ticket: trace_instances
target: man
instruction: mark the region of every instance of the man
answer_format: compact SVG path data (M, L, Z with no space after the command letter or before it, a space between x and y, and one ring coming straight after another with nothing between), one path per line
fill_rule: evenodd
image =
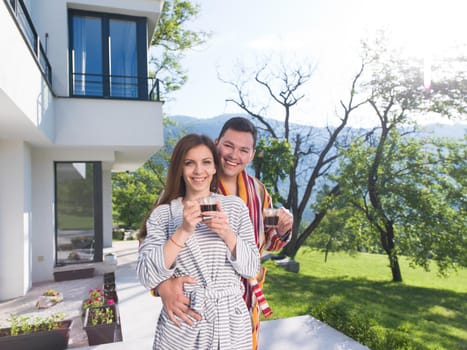
M235 117L228 120L224 125L219 135L215 142L220 160L219 187L219 192L226 195L235 195L240 197L248 207L251 221L254 227L256 243L261 255L263 251L277 251L286 245L290 239L293 222L293 217L287 209L281 208L279 212L279 222L277 227L265 227L263 220L263 208L272 207L271 197L262 183L257 179L247 174L245 169L254 158L257 133L256 127L246 118ZM200 320L201 316L189 308L190 301L183 293L183 283L195 283L191 277L185 276L164 281L155 290L156 295L160 296L164 305L172 321L179 325L181 320L191 325L194 319ZM253 350L258 349L258 333L261 310L266 318L270 315L271 311L262 293L262 285L264 281L265 269L263 268L257 278L244 281L245 289L244 299L251 313L253 332Z

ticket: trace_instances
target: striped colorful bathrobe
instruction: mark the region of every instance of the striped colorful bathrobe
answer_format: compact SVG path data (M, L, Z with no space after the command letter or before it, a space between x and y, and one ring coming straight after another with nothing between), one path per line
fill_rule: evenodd
M167 240L183 222L183 205L180 197L167 205L161 205L155 208L147 222L147 236L140 245L137 263L137 274L140 281L145 287L150 288L173 276L191 276L199 282L195 285L185 284L185 292L191 301L191 308L203 315L201 321L195 321L195 326L190 326L183 322L180 328L170 321L166 309L162 309L157 325L153 348L159 350L222 349L229 350L233 349L248 350L252 348L250 315L242 297L244 291L241 279L256 276L260 267L259 253L254 240L254 231L245 205L238 197L212 194L220 200L223 210L228 213L230 226L237 236L236 257L233 257L222 239L201 221L197 226L194 234L185 242L185 246L180 252L173 267L168 270L165 266L163 248Z
M238 175L237 180L238 195L243 201L249 209L249 214L254 228L255 236L255 242L259 250L261 256L264 251L276 251L282 249L290 240L291 236L290 234L286 240L282 240L275 228L265 228L263 218L263 208L267 208L272 207L272 200L264 185L259 180L244 171ZM272 312L264 297L262 290L265 274L265 269L261 269L257 277L252 279L244 279L245 290L244 299L251 314L253 329L253 350L258 349L258 336L260 317L260 309L266 318L270 316ZM219 192L225 195L230 195L225 185L220 181L219 188Z

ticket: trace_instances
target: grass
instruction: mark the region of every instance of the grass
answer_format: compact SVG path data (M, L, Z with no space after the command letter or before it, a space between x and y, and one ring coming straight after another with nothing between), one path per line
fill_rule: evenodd
M88 215L74 215L61 213L59 216L60 229L65 230L74 230L78 229L85 230L94 228L94 220L92 216Z
M384 255L368 254L361 253L355 256L339 253L329 255L327 264L324 260L324 253L305 248L297 254L296 259L300 264L300 270L298 274L287 272L268 260L264 265L269 269L264 288L267 299L274 312L273 318L283 318L310 314L310 307L331 298L338 298L353 306L367 312L382 326L389 329L395 329L400 326L408 328L412 339L424 349L467 349L467 268L452 273L446 278L440 277L434 272L426 272L421 268L414 269L409 266L408 260L403 257L399 260L404 282L400 283L393 283L387 259Z

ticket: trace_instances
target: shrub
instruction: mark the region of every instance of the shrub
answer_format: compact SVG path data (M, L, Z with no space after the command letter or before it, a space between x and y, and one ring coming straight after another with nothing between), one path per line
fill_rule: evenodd
M404 324L396 329L387 329L379 325L375 320L374 315L365 310L347 304L338 298L331 297L328 301L319 303L320 304L311 307L309 313L318 319L348 336L373 350L421 350L425 348L413 342L410 336L410 330Z
M124 238L124 230L122 229L114 229L112 232L112 239L115 240L123 240Z

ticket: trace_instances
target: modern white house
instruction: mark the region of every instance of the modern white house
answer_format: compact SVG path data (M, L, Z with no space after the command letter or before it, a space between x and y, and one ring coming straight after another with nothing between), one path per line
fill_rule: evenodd
M34 283L54 279L54 271L59 267L102 261L103 249L112 245L112 172L134 171L163 146L162 103L159 96L157 80L148 78L148 48L162 9L163 0L0 0L0 134L0 301L25 295Z

